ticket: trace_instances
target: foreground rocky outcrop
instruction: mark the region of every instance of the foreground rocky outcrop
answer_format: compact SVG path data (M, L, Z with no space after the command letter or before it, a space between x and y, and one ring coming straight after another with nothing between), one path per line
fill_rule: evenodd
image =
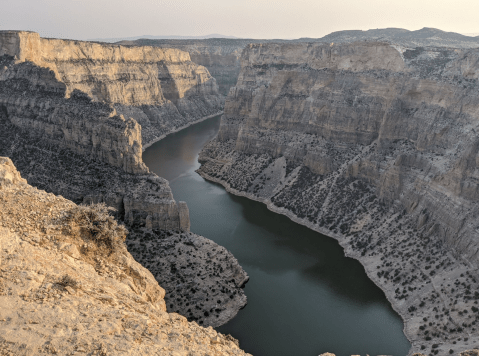
M192 62L188 53L180 50L145 47L128 48L123 46L102 44L88 42L40 38L37 33L21 31L0 31L0 56L12 58L14 64L27 64L13 68L4 64L1 80L18 79L20 75L28 80L33 74L35 85L42 85L50 91L63 92L66 97L78 95L115 108L117 113L136 120L142 128L143 145L149 144L168 134L203 118L217 113L222 110L224 99L218 91L215 79L211 76L206 68Z
M186 95L185 88L193 88L203 80L204 69L192 63L186 53L175 50L146 49L130 50L117 46L105 46L81 42L40 39L36 33L12 32L0 32L0 93L0 155L8 156L31 185L71 200L78 204L103 203L115 209L115 218L124 222L135 232L135 238L154 231L171 235L189 231L190 226L188 206L183 202L176 202L167 181L149 172L141 158L144 132L154 132L141 126L135 119L119 114L118 105L133 110L150 107L163 95L160 81L154 75L154 66L177 66L178 81L171 79L166 83L176 86L183 82L183 94L179 95L176 107L186 107L191 100L202 96ZM241 273L244 280L249 279L232 255L225 252L223 269L213 280L222 287L210 295L221 300L230 297L232 291L236 296L223 308L217 307L214 320L204 315L207 296L201 297L185 294L170 283L165 274L153 273L160 283L167 281L167 300L179 299L201 309L201 315L195 315L195 320L206 325L218 325L232 318L247 302L240 284L231 284L231 273ZM178 258L177 277L187 280L193 288L202 290L214 282L207 279L194 279L187 270L180 268L183 262ZM196 117L177 126L174 115L163 117L170 125L161 126L162 133L166 134L186 124L193 123ZM116 76L121 71L139 71L147 77L121 81ZM164 253L169 265L176 268L175 249L169 249ZM209 268L207 259L195 262L198 273ZM189 68L199 76L194 86L184 67ZM169 303L168 311L184 311L178 303ZM205 239L208 243L208 249L221 249L214 242ZM158 249L162 248L161 242L155 241ZM173 105L169 100L165 105Z
M74 354L109 355L245 355L234 338L217 333L211 328L204 328L175 313L167 313L164 298L165 292L158 284L150 272L134 260L127 250L124 241L127 230L106 213L106 209L100 206L80 207L62 197L47 193L30 186L22 178L9 159L0 157L0 355Z
M479 50L451 50L444 48L421 48L409 49L386 43L362 43L342 45L320 44L275 44L251 45L243 52L241 72L236 86L226 99L225 112L217 138L204 147L199 159L202 165L198 172L205 178L223 184L230 192L264 202L269 208L313 229L338 239L346 254L361 261L371 279L384 290L388 299L405 322L405 334L412 343L411 352L423 350L433 355L465 350L479 342L476 324L479 320L479 277L477 270L479 243L479 162L477 133L479 129Z

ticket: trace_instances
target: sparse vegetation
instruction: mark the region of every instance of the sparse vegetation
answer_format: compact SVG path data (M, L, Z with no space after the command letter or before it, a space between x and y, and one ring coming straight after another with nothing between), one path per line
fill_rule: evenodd
M71 233L79 232L83 240L94 242L98 247L105 246L109 249L111 253L117 244L121 244L125 241L128 231L124 225L118 223L109 213L116 210L112 207L108 207L103 203L98 204L82 205L76 206L69 211L64 218L64 222Z

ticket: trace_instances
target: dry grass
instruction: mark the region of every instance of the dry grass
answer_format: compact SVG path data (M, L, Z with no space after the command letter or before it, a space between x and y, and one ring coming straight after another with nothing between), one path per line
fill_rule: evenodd
M115 250L116 245L124 243L128 231L124 225L120 225L109 212L116 209L107 206L103 203L98 204L84 205L77 205L69 211L64 218L64 222L71 234L80 233L83 240L87 240L94 243L100 248L105 247L112 252Z

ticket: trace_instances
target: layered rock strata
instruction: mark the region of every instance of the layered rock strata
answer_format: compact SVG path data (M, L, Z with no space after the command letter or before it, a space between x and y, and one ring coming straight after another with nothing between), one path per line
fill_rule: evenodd
M9 159L0 158L0 311L0 354L17 356L44 354L137 355L246 355L238 346L238 342L230 336L225 336L209 328L202 327L175 313L167 313L164 298L165 293L155 280L151 273L132 258L123 242L126 231L111 218L97 214L89 215L94 218L92 226L85 226L84 214L92 214L91 208L80 208L72 202L29 186L22 178ZM92 230L95 226L102 226L101 234Z
M171 233L188 232L190 227L188 208L184 202L176 202L167 181L148 171L141 158L143 129L134 118L125 119L115 107L122 105L122 110L138 110L134 103L144 102L152 110L154 101L163 96L158 78L147 72L149 67L162 66L178 67L176 73L179 79L166 81L172 87L182 83L183 93L177 99L175 107L169 100L164 103L175 108L184 106L201 96L186 96L187 88L194 88L191 77L181 74L183 66L197 72L199 83L205 70L191 63L187 54L177 50L142 49L134 51L117 46L104 46L80 42L40 39L36 33L0 32L0 144L0 155L9 156L30 184L78 203L104 203L116 209L115 216L133 229L143 228ZM230 310L222 309L218 320L225 322L247 303L243 292L238 286L235 290L238 296L230 304ZM146 76L138 81L121 81L115 76L119 67L142 73ZM177 126L174 115L163 118L173 126L165 125L161 128L163 135L192 122L193 117ZM167 295L172 298L188 299L190 295L182 295L173 288ZM210 282L198 279L189 282L200 290ZM232 264L237 263L233 256L227 256ZM180 311L175 303L170 311ZM202 268L207 269L208 262L204 259ZM228 298L230 292L218 292ZM210 241L210 248L220 247ZM207 90L207 84L201 88L197 90ZM162 283L160 274L154 275ZM116 103L124 96L122 104ZM202 317L197 317L198 322L203 321ZM190 303L196 306L196 299Z
M240 61L241 53L248 44L258 42L258 40L246 39L232 39L217 38L213 39L190 40L158 39L141 39L133 41L126 40L118 42L118 44L128 46L151 46L163 48L176 48L189 53L191 60L207 68L218 84L219 92L226 96L230 88L235 85L240 71Z
M205 146L200 156L201 167L198 171L203 177L221 183L231 192L264 202L269 208L313 229L338 239L346 254L361 261L371 279L384 290L388 299L405 322L404 332L412 344L411 352L424 350L432 354L444 354L468 349L479 341L476 324L479 320L479 277L477 270L479 243L479 162L477 133L479 129L479 51L438 48L408 49L385 43L358 43L343 45L313 43L251 45L242 53L242 68L237 84L226 99L225 112L217 138Z
M108 104L116 109L118 113L130 118L134 118L142 127L143 144L148 144L179 128L184 127L204 117L217 113L222 110L224 100L218 91L215 79L211 76L206 68L191 61L189 54L181 50L146 47L129 48L121 46L87 42L40 38L37 33L17 31L0 31L0 56L10 56L14 58L14 64L27 63L45 69L34 81L43 84L45 79L49 88L61 91L68 97L78 91L95 101ZM16 73L4 73L4 77L17 77Z

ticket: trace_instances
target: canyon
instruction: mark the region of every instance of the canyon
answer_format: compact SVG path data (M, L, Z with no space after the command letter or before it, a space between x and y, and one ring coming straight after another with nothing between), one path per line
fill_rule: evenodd
M360 260L369 276L385 293L394 308L405 321L404 332L413 345L410 354L423 351L432 354L456 353L478 344L476 323L479 319L477 260L479 227L477 223L479 182L477 133L478 125L479 53L478 49L410 48L379 42L357 42L350 44L312 43L250 44L243 52L237 85L229 91L218 136L203 149L199 159L202 164L198 172L205 178L223 185L229 192L265 203L270 209L338 240L348 255Z
M35 320L26 316L0 315L6 332L0 343L8 352L30 352L32 347L72 351L52 330L52 308L65 318L62 330L70 330L65 310L72 304L83 322L95 326L95 333L79 339L78 348L101 354L114 350L136 354L161 350L158 345L180 353L243 354L236 340L201 326L219 326L234 317L247 301L242 288L249 278L232 253L207 238L191 233L188 206L175 200L167 181L150 172L141 158L144 149L167 135L225 110L218 136L205 146L199 158L202 165L197 172L206 179L222 184L229 192L265 203L269 209L339 241L347 255L361 261L370 279L379 286L405 323L404 331L413 346L409 351L436 354L458 353L478 345L479 302L477 264L479 248L479 157L478 128L479 52L469 40L454 48L438 47L439 42L421 42L424 47L392 37L384 42L358 34L339 34L327 43L305 39L286 41L213 39L184 42L173 40L140 40L123 45L41 38L37 33L22 31L0 31L0 157L0 176L2 204L11 210L2 210L0 298L17 310L39 311L44 315L47 341L41 343ZM115 218L127 226L129 233L118 227L114 248L91 244L62 225L68 217L62 213L109 205ZM128 326L103 317L110 312L118 319L132 318ZM129 330L129 336L122 346L112 338ZM22 329L24 340L9 331ZM13 256L21 256L22 265L15 266ZM108 329L108 341L102 343L99 338ZM66 270L72 272L74 280L59 273ZM74 281L85 277L85 288ZM95 259L95 250L108 257ZM137 338L148 341L135 347ZM86 267L87 277L79 272Z
M115 45L101 45L93 43L40 38L36 33L16 31L2 31L0 38L0 154L9 157L22 175L33 186L68 199L78 204L104 203L115 209L114 216L130 227L127 243L145 248L144 242L149 240L149 248L166 250L160 261L168 266L167 271L152 269L160 285L168 286L175 281L188 280L189 287L201 291L195 295L184 293L172 287L167 290L165 298L169 311L180 311L202 325L221 325L234 316L247 303L242 287L249 278L231 254L212 241L191 233L188 208L185 202L176 202L167 181L150 172L142 160L143 143L151 143L170 133L197 122L222 109L223 97L218 93L215 81L204 67L194 64L186 52L147 47L139 49L130 49ZM198 251L199 256L218 250L211 258L216 266L214 281L208 277L209 266L205 259L198 258L188 263L189 269L183 266L186 262L176 257L178 249L188 248ZM210 283L219 284L221 288L211 291ZM197 278L191 278L191 268L196 270ZM193 311L187 311L189 302L195 307ZM217 307L217 300L224 301L223 306Z

